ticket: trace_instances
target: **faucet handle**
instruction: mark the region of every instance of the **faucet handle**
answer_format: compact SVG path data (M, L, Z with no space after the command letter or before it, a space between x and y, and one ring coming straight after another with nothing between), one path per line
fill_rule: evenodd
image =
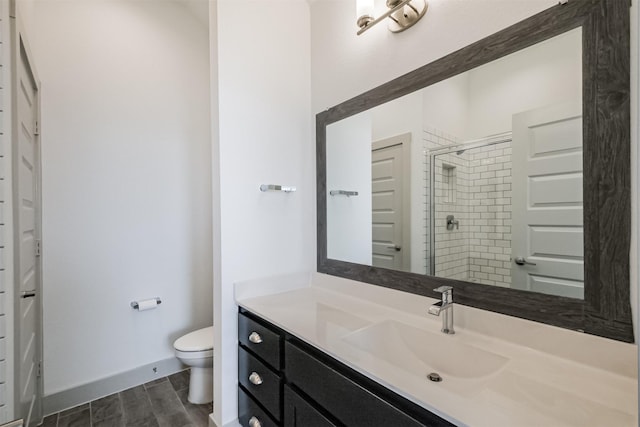
M442 293L442 301L443 305L450 304L453 302L453 287L449 286L441 286L432 290L439 293Z

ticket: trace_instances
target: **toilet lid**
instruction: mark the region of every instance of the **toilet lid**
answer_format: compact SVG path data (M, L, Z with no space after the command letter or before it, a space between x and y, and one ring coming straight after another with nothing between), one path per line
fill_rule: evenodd
M174 348L179 351L200 351L213 349L213 326L191 332L177 339L174 343Z

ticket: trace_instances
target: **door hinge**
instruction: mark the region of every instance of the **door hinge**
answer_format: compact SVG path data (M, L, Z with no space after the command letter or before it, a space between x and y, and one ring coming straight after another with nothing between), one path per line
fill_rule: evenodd
M39 135L40 133L39 125L39 121L36 120L35 122L34 129L34 135Z
M35 240L35 255L36 257L40 257L41 255L41 240L37 239L39 240Z
M36 375L37 377L41 377L42 375L42 362L38 362L37 364L37 368Z

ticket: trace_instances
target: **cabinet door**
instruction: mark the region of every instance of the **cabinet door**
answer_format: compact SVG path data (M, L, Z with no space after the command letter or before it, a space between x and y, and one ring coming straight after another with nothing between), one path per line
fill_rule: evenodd
M333 423L300 396L288 386L285 386L284 393L284 427L335 427L338 425Z
M452 424L423 409L414 408L412 412L417 415L411 415L400 407L408 407L407 402L403 404L399 403L394 404L379 395L380 391L374 392L371 387L365 387L351 377L356 375L352 374L347 376L335 368L333 363L325 363L291 342L285 342L285 374L289 382L293 384L341 422L350 427L391 426L396 427L451 426ZM391 394L387 389L386 395Z

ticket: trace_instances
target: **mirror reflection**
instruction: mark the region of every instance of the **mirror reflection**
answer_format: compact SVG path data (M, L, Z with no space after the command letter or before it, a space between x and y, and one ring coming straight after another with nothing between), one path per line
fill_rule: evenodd
M332 259L504 287L509 287L583 299L582 118L582 32L578 28L571 31L400 98L327 126L327 257Z

